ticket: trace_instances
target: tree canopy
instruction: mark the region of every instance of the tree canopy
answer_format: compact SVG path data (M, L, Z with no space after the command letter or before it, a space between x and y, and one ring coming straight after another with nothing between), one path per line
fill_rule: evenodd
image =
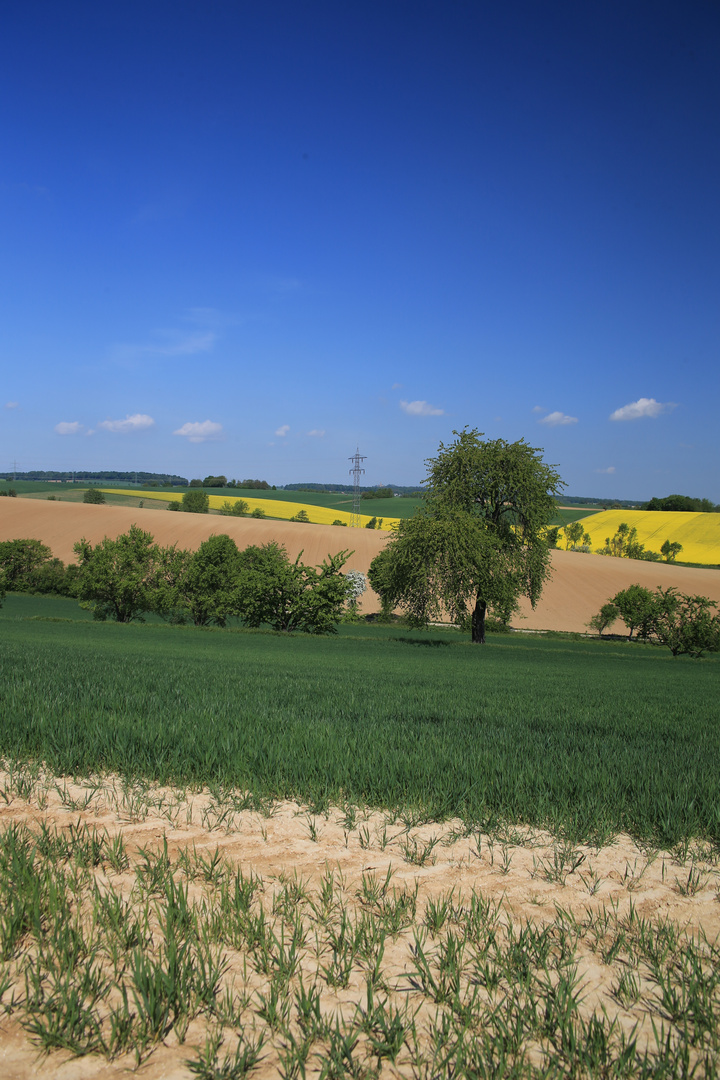
M545 531L556 509L554 499L563 485L555 468L543 462L540 451L521 440L509 444L505 439L485 440L477 428L453 432L456 440L448 445L440 444L437 457L429 459L424 507L412 518L401 521L395 536L370 566L370 582L385 604L401 605L412 624L422 626L446 614L460 624L471 618L473 642L485 642L485 620L488 608L506 622L516 608L519 596L527 596L535 606L549 571L549 546Z
M209 498L206 492L201 490L193 489L185 492L182 497L181 505L181 509L186 512L195 513L209 513Z
M343 613L350 593L346 577L340 572L352 552L342 551L326 560L316 568L300 563L300 554L292 563L284 546L272 542L261 546L251 546L239 553L239 569L233 603L235 612L248 627L257 627L266 624L279 631L300 631L314 634L333 633Z
M77 583L77 594L80 600L88 602L92 605L95 619L103 621L109 616L118 622L143 621L144 613L155 609L158 590L162 581L163 551L154 544L152 535L133 524L128 532L114 539L106 538L93 547L84 537L74 545L79 567Z

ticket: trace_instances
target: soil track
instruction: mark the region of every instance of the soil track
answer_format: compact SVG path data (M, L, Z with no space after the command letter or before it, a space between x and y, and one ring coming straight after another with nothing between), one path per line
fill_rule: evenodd
M145 508L141 509L39 501L19 498L0 501L0 540L35 537L49 546L56 557L73 562L73 543L83 536L92 543L126 532L134 522L151 533L159 544L195 548L212 534L227 533L242 547L276 541L284 545L293 559L303 550L303 562L315 564L342 549L355 549L346 567L366 572L374 556L381 550L390 534L383 531L342 529L336 526L177 513ZM720 604L720 571L612 558L557 550L552 553L553 573L534 612L525 600L513 625L521 629L585 632L589 620L615 592L636 582L649 588L673 586L686 593L706 595ZM363 598L361 609L368 613L379 609L379 601L370 589Z

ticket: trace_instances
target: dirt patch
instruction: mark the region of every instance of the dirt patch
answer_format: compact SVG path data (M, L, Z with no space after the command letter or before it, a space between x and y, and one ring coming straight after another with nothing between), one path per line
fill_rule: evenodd
M535 830L501 827L485 832L456 821L440 825L352 806L325 809L256 799L244 792L179 791L103 778L81 783L8 767L0 776L0 827L7 875L8 835L35 852L33 873L67 899L63 926L53 928L50 905L35 929L31 919L9 948L7 923L2 924L6 954L0 966L0 1074L7 1079L121 1076L130 1068L146 1078L187 1077L202 1053L219 1069L227 1054L259 1054L252 1076L300 1075L300 1059L308 1075L412 1076L437 1074L441 1061L492 1053L491 1041L510 1021L523 1026L509 1058L539 1065L550 1058L569 1069L572 1041L589 1041L594 1017L601 1024L611 1056L634 1040L637 1055L658 1053L653 1024L668 1036L670 1053L691 1036L690 1060L717 1050L720 1013L718 984L719 852L700 843L672 852L650 849L622 835L606 846L574 845ZM105 1049L78 1056L60 1046L45 1053L60 1007L51 990L64 976L58 943L71 927L79 934L66 989L93 963L106 982L90 1011ZM169 971L170 940L190 956L187 1007L172 1001L166 1017L144 1019L138 954ZM129 1032L112 1035L111 1014L119 1025L123 985L128 996ZM212 989L199 966L213 962L221 973ZM695 998L697 978L705 979L704 1020ZM79 1043L93 1039L90 1021Z

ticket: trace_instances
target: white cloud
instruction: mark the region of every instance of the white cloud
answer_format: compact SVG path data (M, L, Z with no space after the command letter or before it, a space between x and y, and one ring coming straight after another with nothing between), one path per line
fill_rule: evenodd
M412 402L400 401L400 408L407 414L413 416L438 416L445 415L444 410L436 407L423 400L412 401Z
M598 474L604 474L611 475L616 472L616 466L610 466L605 468L600 468L593 470Z
M324 429L313 429L306 434L311 437L322 437L326 434Z
M173 432L174 435L185 437L192 443L200 443L206 441L218 439L222 431L222 424L207 420L202 422L187 422L178 429Z
M537 405L533 407L532 412L535 413L541 413L546 411L544 407Z
M127 415L125 419L113 420L106 420L98 423L97 428L115 433L125 434L148 429L155 425L153 418L145 414L135 414L131 415Z
M7 409L14 409L19 407L19 403L15 401L8 401L5 405L6 410Z
M674 402L661 403L652 398L641 398L616 410L610 416L610 420L617 421L633 420L645 417L654 418L665 412L669 411L676 407Z
M55 426L54 430L57 434L65 436L66 435L72 435L79 434L83 427L83 426L80 422L74 421L76 422L60 422Z
M275 436L283 437L287 435L290 430L290 426L286 424L278 428L275 432Z
M394 390L402 388L402 384L398 382L396 382L391 386L391 390Z
M578 422L578 418L570 416L559 411L554 411L549 414L538 421L538 423L546 424L550 426L570 425Z

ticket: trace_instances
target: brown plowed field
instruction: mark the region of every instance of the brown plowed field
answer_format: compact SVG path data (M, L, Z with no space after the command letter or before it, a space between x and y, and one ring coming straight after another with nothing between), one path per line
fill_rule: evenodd
M276 541L283 544L293 559L303 550L303 561L314 565L343 548L355 549L346 567L367 572L370 562L383 547L389 534L385 532L267 520L172 513L167 511L39 501L19 498L0 501L0 539L35 538L48 545L56 556L67 562L74 560L73 543L83 536L92 543L126 532L133 522L152 533L158 544L194 548L212 534L226 533L234 538L239 547ZM513 625L523 629L584 632L588 621L613 594L634 582L650 588L676 586L681 592L706 595L720 604L720 571L612 558L557 550L552 554L553 573L534 612L525 600ZM379 609L376 595L368 590L361 605L366 612Z

